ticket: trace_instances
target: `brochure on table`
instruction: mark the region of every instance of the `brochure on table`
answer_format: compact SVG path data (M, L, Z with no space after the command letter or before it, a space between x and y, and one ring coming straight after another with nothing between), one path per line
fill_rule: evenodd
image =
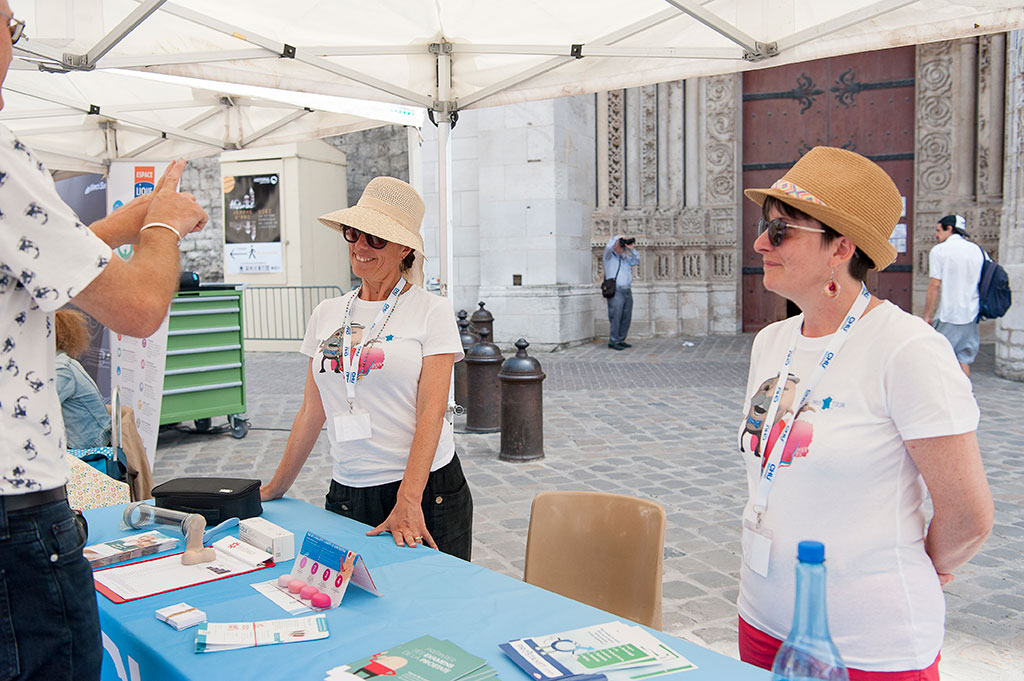
M512 661L536 681L544 681L604 679L608 681L628 681L632 679L645 679L697 668L692 663L657 639L642 627L617 621L570 631L514 640L498 646Z
M432 636L426 635L406 643L400 644L362 659L327 671L324 681L364 681L372 677L386 676L395 681L484 681L497 675L484 659L469 653L450 641L437 639Z
M105 568L93 572L97 590L115 603L121 603L254 571L273 566L274 562L269 554L242 543L235 537L225 537L212 544L216 554L215 561L183 566L180 553L125 565Z
M195 653L204 653L252 647L317 640L329 637L329 630L326 616L322 614L301 618L294 618L249 622L227 623L202 623L197 631L195 642Z
M178 543L178 539L154 530L90 546L83 548L83 555L94 569L175 548Z

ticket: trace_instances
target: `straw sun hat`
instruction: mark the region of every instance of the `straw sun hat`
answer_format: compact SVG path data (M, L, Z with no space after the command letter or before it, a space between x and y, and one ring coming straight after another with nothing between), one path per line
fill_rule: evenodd
M424 201L413 187L404 181L390 177L376 177L368 183L356 205L348 208L333 211L318 218L321 223L340 232L346 224L364 232L413 249L415 253L415 260L411 270L405 273L410 283L423 286L423 274L424 246L420 229L425 210Z
M818 146L810 150L780 179L767 189L745 189L745 196L760 206L770 196L803 212L847 237L873 261L875 270L883 270L895 261L897 253L888 240L903 213L902 197L894 182L879 166L859 154L838 148Z

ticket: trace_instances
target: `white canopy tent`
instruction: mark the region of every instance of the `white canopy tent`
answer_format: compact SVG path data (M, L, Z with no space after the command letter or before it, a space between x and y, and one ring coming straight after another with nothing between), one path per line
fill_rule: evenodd
M361 130L390 123L420 126L424 117L422 108L272 90L232 84L213 84L200 80L127 71L99 70L90 72L50 73L22 68L10 71L4 85L4 107L0 114L0 121L29 143L52 170L105 173L110 160L164 160L204 156L228 150L285 143ZM216 91L195 85L220 86Z
M462 109L562 96L763 67L848 53L1010 30L1024 26L1024 7L1019 0L842 0L631 0L519 0L510 4L475 0L294 0L289 3L267 0L181 0L12 0L14 12L30 26L15 54L43 69L86 70L120 67L427 107L438 124L442 292L446 292L452 259L451 232L450 129Z

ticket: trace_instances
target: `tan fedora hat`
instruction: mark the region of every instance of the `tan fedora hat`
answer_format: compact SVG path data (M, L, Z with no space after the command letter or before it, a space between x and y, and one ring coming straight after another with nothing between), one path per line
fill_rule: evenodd
M411 248L422 257L424 246L420 230L425 210L424 201L412 186L396 178L383 176L374 178L368 183L356 205L328 213L317 218L321 223L340 232L345 224L362 231Z
M838 148L819 146L811 149L780 179L767 189L744 189L745 196L759 205L768 197L773 197L809 215L847 237L873 261L875 270L883 270L895 261L898 253L888 240L903 213L902 196L892 180L876 163L856 153Z

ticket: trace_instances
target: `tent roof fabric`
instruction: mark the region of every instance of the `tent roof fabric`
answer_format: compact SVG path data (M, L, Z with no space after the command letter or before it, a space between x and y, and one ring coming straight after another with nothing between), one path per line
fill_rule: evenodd
M1024 7L1019 0L844 0L631 0L520 0L504 3L457 0L412 3L407 0L294 0L286 4L275 0L184 0L174 3L157 0L73 0L71 16L38 13L14 1L16 12L27 19L29 40L16 46L54 64L66 54L90 67L122 67L293 90L449 109L497 105L759 68L835 55L1010 30L1024 26ZM438 54L451 56L450 96L438 84ZM127 33L118 25L134 14L139 25Z

